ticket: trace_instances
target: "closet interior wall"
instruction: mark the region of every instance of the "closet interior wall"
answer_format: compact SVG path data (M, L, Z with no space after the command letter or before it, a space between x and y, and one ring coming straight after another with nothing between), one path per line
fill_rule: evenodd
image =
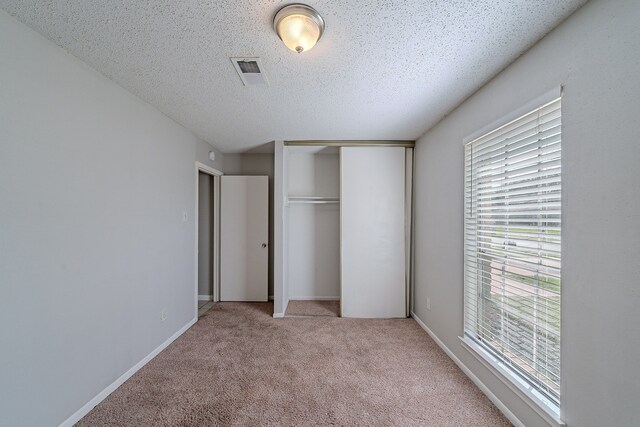
M288 254L288 300L340 300L340 164L339 149L335 147L302 147L292 146L286 147L288 164L287 191L284 208L288 210L288 246L286 250Z

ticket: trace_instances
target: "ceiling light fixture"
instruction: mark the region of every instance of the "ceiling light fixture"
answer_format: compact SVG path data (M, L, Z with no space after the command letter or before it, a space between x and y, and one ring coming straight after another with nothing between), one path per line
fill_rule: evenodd
M291 50L300 53L307 51L313 48L324 32L325 26L324 20L316 10L309 6L304 4L295 3L282 7L276 14L273 22L275 31L287 47Z

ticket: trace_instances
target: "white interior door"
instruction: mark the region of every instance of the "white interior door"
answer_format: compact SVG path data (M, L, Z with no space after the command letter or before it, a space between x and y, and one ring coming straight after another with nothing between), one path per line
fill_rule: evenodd
M405 236L405 149L400 147L342 147L341 152L341 292L342 317L380 318L406 317Z
M221 229L220 301L268 301L268 176L222 176L221 181Z

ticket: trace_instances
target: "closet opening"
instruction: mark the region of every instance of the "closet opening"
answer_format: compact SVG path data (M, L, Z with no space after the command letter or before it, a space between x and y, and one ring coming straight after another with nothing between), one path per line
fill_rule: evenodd
M409 316L411 299L412 255L411 229L412 216L413 143L394 141L319 142L315 141L282 141L275 145L276 189L281 188L281 194L276 193L276 253L274 291L274 317L293 316L333 316L355 318L401 318Z
M338 147L313 146L301 147L288 147L288 177L285 207L288 211L288 269L290 288L286 316L329 316L338 317L340 313L340 156Z

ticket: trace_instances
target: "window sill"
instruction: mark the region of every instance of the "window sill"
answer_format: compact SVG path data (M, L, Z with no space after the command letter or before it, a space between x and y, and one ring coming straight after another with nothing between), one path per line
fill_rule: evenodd
M529 387L513 374L510 370L503 366L501 362L496 359L479 345L467 337L459 337L462 343L462 346L481 362L485 366L499 379L553 427L561 427L566 425L560 418L560 410L554 403L546 400L541 396L535 395Z

